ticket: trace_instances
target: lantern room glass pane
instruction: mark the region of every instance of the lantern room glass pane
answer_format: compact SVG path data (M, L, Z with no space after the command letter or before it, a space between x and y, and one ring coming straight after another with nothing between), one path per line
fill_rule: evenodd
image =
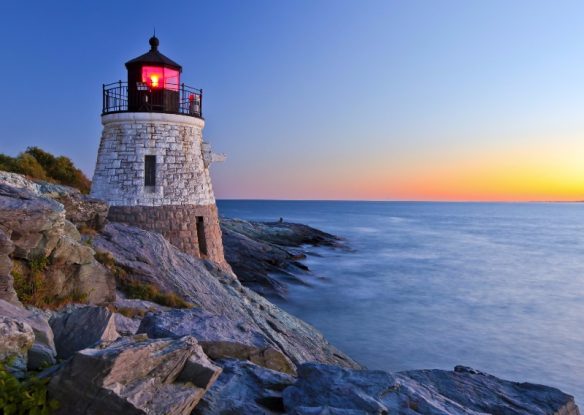
M167 68L164 68L164 88L170 90L178 91L179 81L179 71Z
M162 67L150 66L142 66L142 82L148 85L149 87L154 89L159 88L163 88L169 90L178 91L179 81L179 71L172 69Z

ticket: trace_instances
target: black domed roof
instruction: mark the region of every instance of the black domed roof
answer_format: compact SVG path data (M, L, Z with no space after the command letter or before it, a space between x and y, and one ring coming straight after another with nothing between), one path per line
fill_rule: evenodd
M182 67L178 64L158 51L159 41L157 37L154 36L149 39L149 43L151 47L150 51L138 57L126 62L126 68L136 65L140 65L149 64L157 66L163 66L172 68L177 70L182 71Z

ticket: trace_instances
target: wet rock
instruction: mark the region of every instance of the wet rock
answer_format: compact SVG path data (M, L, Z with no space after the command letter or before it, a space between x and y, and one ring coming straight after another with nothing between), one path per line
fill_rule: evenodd
M34 333L31 327L26 323L10 317L0 317L0 362L4 363L8 371L17 377L23 377L26 371L28 350L31 348L34 342Z
M223 372L213 386L205 395L193 412L193 415L240 414L274 415L284 413L284 408L282 398L282 390L294 383L295 379L291 376L275 371L270 370L246 361L227 359L216 362L223 368Z
M89 347L93 347L103 341L111 341L116 340L120 336L116 329L114 314L105 307L87 306L70 306L60 312L55 314L50 320L50 324L54 334L56 349L59 358L64 359L68 358L78 351Z
M80 243L78 239L78 233L72 236L70 223L65 219L65 211L61 204L49 198L36 196L33 192L24 188L15 188L0 182L0 229L10 241L14 249L9 255L12 261L18 260L22 270L30 272L27 268L29 263L39 258L46 260L47 266L43 271L46 283L47 296L62 297L85 295L88 302L99 303L113 300L115 295L115 282L113 276L93 258L94 252L90 247ZM5 285L9 281L4 277Z
M306 323L292 316L240 284L232 274L226 273L212 263L194 258L181 252L158 234L116 223L111 223L106 225L103 231L94 238L94 246L98 249L112 254L118 266L124 269L128 277L139 281L151 283L165 290L175 292L208 313L221 316L228 320L240 322L260 333L269 341L273 348L283 353L295 364L311 361L335 364L351 367L359 367L359 365L326 341L322 334Z
M32 328L34 335L34 343L28 353L28 369L37 370L48 365L56 364L56 353L53 333L48 321L47 316L39 310L27 309L15 305L2 300L0 300L0 316L9 317L28 324Z
M276 348L264 334L255 327L243 320L235 320L212 314L200 309L190 309L188 310L173 310L165 312L148 314L142 321L138 333L144 333L153 338L178 337L189 335L195 337L207 355L213 359L232 358L247 360L264 367L290 374L295 374L295 367L285 354Z
M172 340L154 340L137 337L131 338L124 338L103 348L85 349L75 354L57 373L49 382L49 398L59 400L60 406L56 414L100 415L105 414L166 414L187 415L191 412L210 385L195 386L194 382L201 384L201 377L189 380L185 367L189 358L203 353L194 338L188 337Z

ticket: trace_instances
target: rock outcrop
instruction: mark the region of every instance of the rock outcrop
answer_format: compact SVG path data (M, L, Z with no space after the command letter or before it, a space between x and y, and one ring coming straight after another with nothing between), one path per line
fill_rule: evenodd
M324 413L339 414L377 414L472 415L490 414L507 415L538 415L551 414L580 415L572 397L553 388L525 383L517 383L503 380L468 368L458 367L453 371L434 370L405 372L392 375L382 371L354 370L319 364L306 364L298 367L298 381L283 391L283 401L286 413L303 415Z
M105 226L104 230L94 238L94 245L97 249L111 253L117 265L127 273L127 278L154 284L165 290L177 293L209 314L221 316L228 320L241 322L259 332L266 338L272 347L286 355L294 364L315 361L356 368L360 366L346 355L328 343L322 334L306 323L290 315L250 290L242 286L234 275L225 272L210 262L199 260L183 253L169 243L160 235L124 225L111 223Z
M48 384L51 397L59 402L59 408L55 414L82 414L86 415L123 414L127 415L164 414L189 415L193 409L221 370L208 361L194 338L188 337L172 340L151 340L144 337L137 336L120 340L101 348L85 349L75 354L55 375ZM202 363L197 363L200 357Z
M83 194L77 189L66 186L38 180L33 181L15 173L0 171L0 183L13 187L28 190L36 196L44 197L56 200L64 206L66 219L77 226L99 230L104 226L108 213L108 207L107 203L101 200L93 198Z
M343 247L342 242L335 236L305 225L285 222L259 222L245 221L236 219L222 218L221 220L225 257L243 285L262 295L285 297L287 292L287 284L305 284L304 280L297 275L308 272L308 267L298 261L306 257L305 253L298 248L304 245L321 246L327 246L336 248Z
M13 250L8 254L13 263L12 273L24 281L37 279L42 286L43 296L47 298L59 298L84 296L91 304L112 301L115 296L115 278L100 264L95 260L93 248L81 243L79 234L73 225L66 220L64 206L49 198L38 196L25 188L15 188L0 182L0 229L6 237L0 257L0 261L4 264L3 270L8 266L5 256L8 251ZM14 302L14 292L5 288L0 292L5 300ZM8 279L5 273L0 275L0 287L9 285L12 281ZM35 290L37 294L42 290L36 286ZM7 247L6 239L13 245Z
M195 308L187 310L173 310L166 312L148 314L142 321L138 333L145 333L152 338L179 337L190 335L195 337L207 355L213 359L232 358L247 360L262 366L285 373L295 374L295 367L285 354L273 346L268 338L255 327L243 320L234 320L211 314L203 310Z

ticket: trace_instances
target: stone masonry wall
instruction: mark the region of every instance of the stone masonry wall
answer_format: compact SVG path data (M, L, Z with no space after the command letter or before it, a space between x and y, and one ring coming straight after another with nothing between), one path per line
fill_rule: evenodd
M157 113L121 113L102 116L103 129L91 191L92 196L106 201L112 206L215 205L208 165L204 161L202 131L205 121L191 116ZM145 155L156 155L156 187L145 187Z
M170 205L168 206L112 206L109 212L108 219L115 222L121 222L147 230L160 233L175 246L184 252L194 256L212 260L224 268L228 268L224 258L222 238L216 205L201 206L187 205ZM196 220L196 216L203 217L204 231L207 248L207 255L201 255L198 239Z
M202 132L204 121L198 118L182 115L159 113L117 113L102 116L103 129L90 196L107 201L110 206L108 219L125 223L162 234L175 246L188 254L213 260L227 270L230 269L224 258L221 233L209 171L209 148L203 146ZM145 186L145 156L156 156L155 186ZM203 217L207 254L202 256L198 241L196 217Z

